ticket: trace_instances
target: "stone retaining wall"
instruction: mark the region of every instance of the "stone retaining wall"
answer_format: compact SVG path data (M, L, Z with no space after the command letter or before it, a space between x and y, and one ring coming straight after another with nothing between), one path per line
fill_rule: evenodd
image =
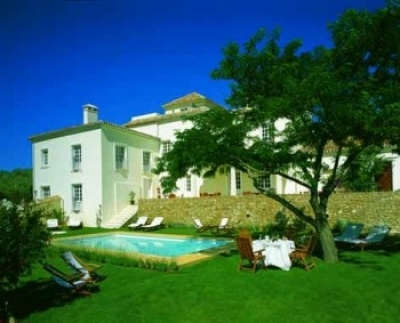
M199 217L204 224L218 224L221 218L226 216L230 218L233 224L247 226L263 226L274 221L274 216L281 208L280 204L262 195L246 195L244 196L213 196L194 198L148 199L139 201L139 215L148 215L149 217L164 216L166 224L173 224L192 225L192 217ZM375 224L385 223L391 227L393 232L400 233L400 193L388 192L376 192L372 193L336 193L331 196L328 208L331 226L339 219L345 219L364 223L367 228ZM301 195L287 195L286 198L310 212L309 194ZM247 214L252 215L247 218Z

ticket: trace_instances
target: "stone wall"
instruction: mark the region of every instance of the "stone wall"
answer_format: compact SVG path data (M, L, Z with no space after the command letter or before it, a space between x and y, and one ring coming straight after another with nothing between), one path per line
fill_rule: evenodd
M263 226L274 221L274 216L281 208L280 204L262 195L247 195L243 196L213 196L194 198L148 199L139 201L139 215L148 215L149 217L164 216L166 224L173 224L192 225L192 217L199 217L204 224L217 224L223 216L229 217L232 224L247 226ZM391 227L393 232L400 233L400 193L388 192L376 192L372 193L336 193L331 196L328 208L331 226L339 219L345 219L364 223L367 228L375 224L385 223ZM306 211L310 213L309 194L291 195L284 196L300 207L304 207ZM247 218L247 214L252 215Z

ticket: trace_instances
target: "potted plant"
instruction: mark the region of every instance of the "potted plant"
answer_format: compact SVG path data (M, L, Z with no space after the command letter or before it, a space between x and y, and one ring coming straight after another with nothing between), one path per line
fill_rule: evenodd
M130 198L130 204L133 205L135 204L135 197L136 193L132 191L131 190L129 194Z

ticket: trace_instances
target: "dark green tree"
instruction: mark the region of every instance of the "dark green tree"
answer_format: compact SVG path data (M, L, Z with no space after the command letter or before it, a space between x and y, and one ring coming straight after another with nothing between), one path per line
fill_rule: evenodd
M15 169L12 171L0 171L0 199L6 199L19 204L22 200L27 202L32 201L32 169Z
M4 303L9 298L8 294L16 288L21 276L30 273L33 264L39 261L45 257L45 252L50 236L49 232L42 221L42 211L33 204L28 203L17 205L3 199L0 203L0 314L3 308Z
M393 15L385 8L372 13L352 10L346 12L329 27L333 41L333 48L317 47L310 51L300 52L301 41L294 40L282 48L279 44L279 35L276 31L268 34L261 30L241 47L235 43L228 44L223 51L224 58L217 69L212 72L213 79L225 80L230 83L231 93L227 100L232 110L214 109L190 118L194 124L192 128L179 133L172 150L161 158L155 171L159 173L167 171L168 175L161 180L165 192L174 189L177 180L190 172L204 176L211 176L222 167L232 166L248 174L255 186L261 193L277 202L314 228L320 238L324 259L331 262L338 261L337 251L329 225L327 209L329 200L337 185L363 152L373 149L381 150L385 144L395 144L399 141L400 111L400 38L399 17ZM276 175L301 185L309 190L312 213L308 213L272 189L267 190L258 185L257 178ZM253 130L265 125L270 126L270 136L264 139L255 136ZM330 151L329 165L325 158L328 147Z
M357 159L351 164L346 172L340 181L340 187L344 188L349 191L364 192L370 192L378 190L377 186L376 179L379 175L381 175L387 162L383 158L378 156L380 152L375 146L370 149L365 151L357 157Z

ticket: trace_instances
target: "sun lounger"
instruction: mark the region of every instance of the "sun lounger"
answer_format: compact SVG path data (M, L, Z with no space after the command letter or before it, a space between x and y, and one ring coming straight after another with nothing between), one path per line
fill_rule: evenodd
M233 227L228 226L229 219L228 217L224 217L223 219L222 217L220 224L215 226L211 226L213 227L211 228L214 233L221 233L219 232L228 233L232 233L233 231Z
M390 231L389 227L385 225L381 226L374 226L366 237L361 239L354 239L346 241L344 242L353 244L355 246L360 247L361 251L364 251L365 247L369 245L382 243L381 242L383 241Z
M162 227L162 223L164 219L164 217L155 217L152 222L148 225L144 225L139 228L145 230L147 231L152 230L154 230L158 228Z
M82 224L81 220L73 218L70 218L68 221L68 225L69 229L78 229L82 228Z
M198 233L199 232L203 232L211 229L211 226L207 225L203 225L200 219L198 218L192 218L196 229Z
M57 218L50 218L52 219L47 219L47 229L52 230L58 230L59 228L59 223Z
M129 224L128 226L129 230L132 230L137 229L142 226L147 224L146 223L146 222L148 218L147 216L140 216L135 223Z
M343 232L339 235L334 237L335 242L343 242L350 241L356 239L358 239L363 229L364 225L365 224L359 223L348 223L344 228Z

